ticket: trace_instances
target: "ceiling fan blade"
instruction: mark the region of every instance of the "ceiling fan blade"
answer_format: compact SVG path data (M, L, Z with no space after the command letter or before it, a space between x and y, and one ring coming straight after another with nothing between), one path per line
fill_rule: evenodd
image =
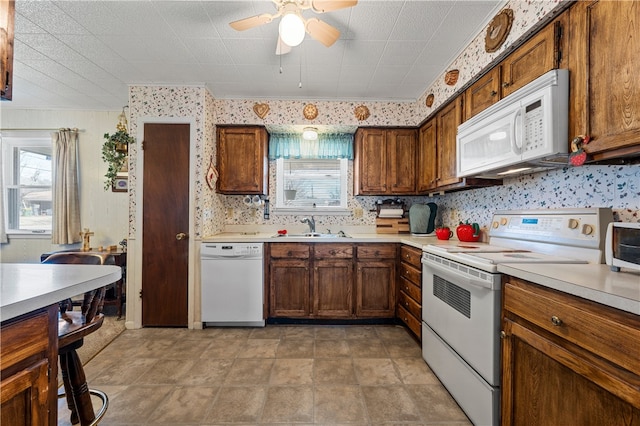
M263 14L235 21L229 24L232 28L238 31L242 31L259 26L264 24L269 23L273 20L273 15L269 14Z
M288 45L282 41L281 37L278 37L276 49L276 55L281 55L289 53L291 50L291 46Z
M356 0L312 0L312 8L315 12L320 13L330 12L332 11L355 6L359 2Z
M330 47L338 39L340 35L340 31L332 26L316 18L311 18L306 21L306 30L309 35L326 46L326 47Z

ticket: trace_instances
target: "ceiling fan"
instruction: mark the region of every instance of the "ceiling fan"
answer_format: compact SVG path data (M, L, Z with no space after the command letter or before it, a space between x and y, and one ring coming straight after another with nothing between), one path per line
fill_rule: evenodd
M236 30L242 31L272 22L276 18L281 17L279 28L279 36L276 48L276 55L288 53L292 47L299 45L302 41L306 32L313 38L328 47L332 45L340 37L340 31L334 27L317 18L305 19L302 15L303 10L310 9L317 13L324 13L355 6L358 0L272 0L278 11L274 14L262 14L235 21L228 24Z

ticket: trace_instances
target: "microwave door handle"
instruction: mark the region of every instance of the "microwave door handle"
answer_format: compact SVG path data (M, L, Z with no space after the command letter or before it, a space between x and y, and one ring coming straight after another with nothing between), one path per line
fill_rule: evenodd
M513 117L512 126L512 133L511 144L513 152L518 155L522 155L522 132L517 131L518 127L519 119L522 115L522 108L519 108L516 112Z

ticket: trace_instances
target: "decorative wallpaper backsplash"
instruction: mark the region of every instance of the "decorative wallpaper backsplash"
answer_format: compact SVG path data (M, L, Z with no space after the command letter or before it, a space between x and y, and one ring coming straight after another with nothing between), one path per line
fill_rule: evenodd
M487 54L484 49L484 32L480 33L448 68L460 70L458 82L453 86L444 85L444 77L432 83L416 102L401 103L383 102L348 102L248 99L242 100L217 100L203 87L134 86L130 88L131 131L135 136L138 117L193 117L196 124L196 192L193 196L195 207L195 228L196 238L219 233L228 225L285 225L299 222L299 216L271 214L270 219L264 221L261 210L244 206L241 196L227 196L218 194L208 187L204 177L211 161L215 161L215 125L220 124L244 124L272 126L294 126L305 125L350 127L359 126L416 126L514 42L559 5L560 1L512 0L506 5L514 11L514 21L509 37L498 52ZM412 203L435 202L439 207L438 223L455 227L462 219L488 226L494 211L505 209L535 209L600 206L613 208L616 220L640 222L640 165L622 166L589 166L567 168L506 179L503 186L485 188L431 197L403 197L408 208ZM363 216L322 216L318 223L324 228L339 226L375 225L375 201L381 197L353 197L353 162L349 163L348 207L352 211L362 207ZM130 234L135 232L136 157L138 148L134 145L130 152ZM304 105L312 102L318 109L318 116L311 121L303 116ZM270 183L269 194L275 194L275 162L269 162ZM359 121L354 110L364 104L370 111L369 117ZM255 104L268 104L269 110L261 119L254 110ZM435 101L431 108L426 107L425 98L429 93L434 93Z

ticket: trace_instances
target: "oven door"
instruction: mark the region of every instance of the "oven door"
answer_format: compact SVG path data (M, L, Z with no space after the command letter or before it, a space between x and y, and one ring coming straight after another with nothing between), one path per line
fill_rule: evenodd
M424 322L463 359L491 386L499 386L499 341L501 286L501 275L489 273L444 259L439 263L429 259L432 255L424 254L423 259L423 300L422 309Z

